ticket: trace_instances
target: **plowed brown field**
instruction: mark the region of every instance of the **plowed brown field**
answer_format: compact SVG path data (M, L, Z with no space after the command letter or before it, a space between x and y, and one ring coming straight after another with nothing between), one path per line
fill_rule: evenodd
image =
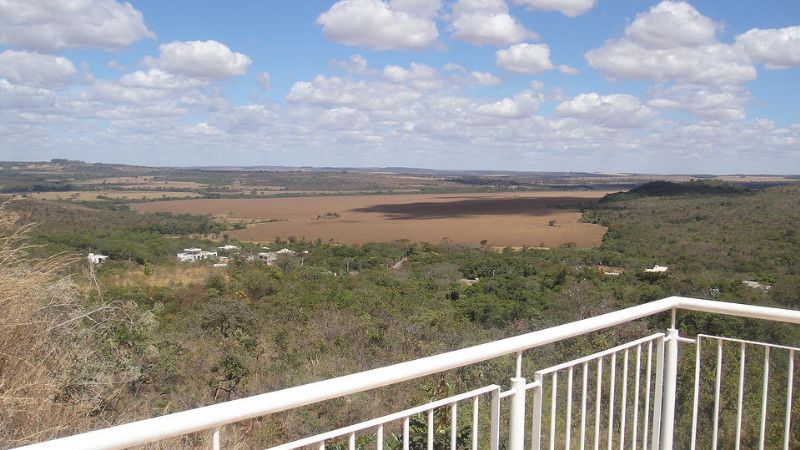
M209 214L233 221L254 222L245 229L228 232L233 237L244 240L264 242L289 237L357 244L405 239L416 242L478 244L485 239L488 246L555 246L573 242L579 247L592 247L600 244L605 228L597 225L580 223L581 209L595 204L607 192L553 192L470 194L376 195L253 199L204 199L165 201L132 205L137 211Z

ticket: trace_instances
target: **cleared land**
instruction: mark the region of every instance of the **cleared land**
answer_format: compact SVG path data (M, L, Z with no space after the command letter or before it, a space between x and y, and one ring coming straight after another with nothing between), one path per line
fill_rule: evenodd
M414 242L457 243L478 246L483 239L490 246L556 246L572 242L579 247L598 246L606 229L601 226L579 222L581 210L594 204L608 192L564 191L558 192L507 193L453 195L447 194L308 197L261 199L205 199L168 201L133 205L136 210L143 212L169 212L213 215L228 221L248 224L247 228L228 232L233 237L245 240L263 242L290 237L355 244L406 239Z
M102 191L84 191L40 192L28 194L31 198L46 200L70 200L95 201L103 198L112 199L128 199L132 200L147 199L155 199L175 197L197 197L201 195L192 192L180 191L132 191L124 190L122 191L108 190Z

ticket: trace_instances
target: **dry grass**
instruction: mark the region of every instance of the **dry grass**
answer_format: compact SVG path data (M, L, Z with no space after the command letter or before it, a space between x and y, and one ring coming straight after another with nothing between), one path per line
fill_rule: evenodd
M27 255L26 234L31 226L20 225L5 204L0 204L0 447L10 447L43 440L93 427L92 415L97 412L124 387L128 375L124 367L114 364L114 358L102 358L97 354L102 345L102 337L117 320L128 320L126 308L108 304L90 310L86 309L70 277L63 275L70 259L63 256L32 262Z

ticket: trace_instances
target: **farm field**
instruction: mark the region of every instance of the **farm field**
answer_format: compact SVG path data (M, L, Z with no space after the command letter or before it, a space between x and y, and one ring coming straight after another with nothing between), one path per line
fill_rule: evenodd
M580 222L581 210L593 205L609 192L589 191L561 191L518 193L390 195L310 197L259 199L190 199L131 205L139 212L166 212L211 215L226 221L246 224L245 229L229 231L231 237L249 241L268 242L278 237L330 241L348 244L358 244L406 239L413 242L448 243L476 246L485 240L487 246L498 247L542 246L551 247L569 243L584 248L600 245L605 227Z

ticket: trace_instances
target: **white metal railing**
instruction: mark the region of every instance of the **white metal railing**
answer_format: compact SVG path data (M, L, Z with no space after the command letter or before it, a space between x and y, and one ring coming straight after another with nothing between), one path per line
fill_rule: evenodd
M746 340L700 334L696 338L696 346L691 444L691 450L696 449L698 432L698 418L702 362L701 358L704 340L716 342L716 349L713 404L712 435L711 446L716 450L719 445L721 402L722 397L720 393L723 377L723 352L725 344L732 345L738 344L739 348L738 357L737 394L734 449L741 449L742 431L742 421L744 410L743 401L745 392L747 348L760 348L764 355L761 385L758 438L758 448L764 450L766 443L766 434L770 370L770 356L772 351L785 352L787 356L784 417L782 443L782 448L788 450L790 446L794 383L794 364L795 354L800 348Z
M696 379L699 380L701 339L741 343L744 356L744 345L767 346L763 389L761 442L763 447L769 372L769 349L779 346L698 335L696 340L681 337L675 327L677 310L687 310L796 324L800 324L800 311L680 297L663 299L570 323L484 344L354 374L62 438L25 447L32 449L114 449L131 447L205 430L210 431L211 448L219 449L221 429L227 425L434 374L507 355L517 355L516 373L507 392L493 385L379 418L279 446L280 450L311 446L324 450L327 441L347 436L348 448L355 450L357 434L375 432L375 444L383 445L384 425L403 420L402 449L409 450L409 420L417 414L427 414L427 449L433 450L433 417L436 409L450 407L450 447L455 450L459 403L472 401L471 449L479 448L479 397L491 394L488 448L495 450L500 447L500 402L508 398L509 413L505 447L511 450L522 450L524 446L527 396L533 390L530 433L532 450L542 449L542 405L546 392L550 394L549 448L588 448L587 441L595 450L616 448L673 449L679 343L693 342L697 345ZM672 325L666 334L660 333L536 372L531 384L523 377L521 352L668 311L672 313ZM576 370L582 375L579 426L573 433L573 383ZM566 371L566 399L562 417L558 406L558 375ZM594 388L594 431L587 434L590 410L586 408ZM692 440L693 449L696 435L698 385L696 380ZM786 415L786 437L791 431L791 380ZM617 379L618 354L622 354L622 374L618 395ZM791 351L790 380L793 376L795 348L779 348ZM605 372L602 367L607 358L608 362L608 391L604 391ZM642 378L642 352L647 345L646 372ZM631 377L629 356L633 350L636 362ZM593 385L590 381L591 365L595 365ZM629 388L635 393L628 399ZM645 415L640 427L640 414ZM644 377L644 389L639 389ZM739 415L742 410L740 396Z

